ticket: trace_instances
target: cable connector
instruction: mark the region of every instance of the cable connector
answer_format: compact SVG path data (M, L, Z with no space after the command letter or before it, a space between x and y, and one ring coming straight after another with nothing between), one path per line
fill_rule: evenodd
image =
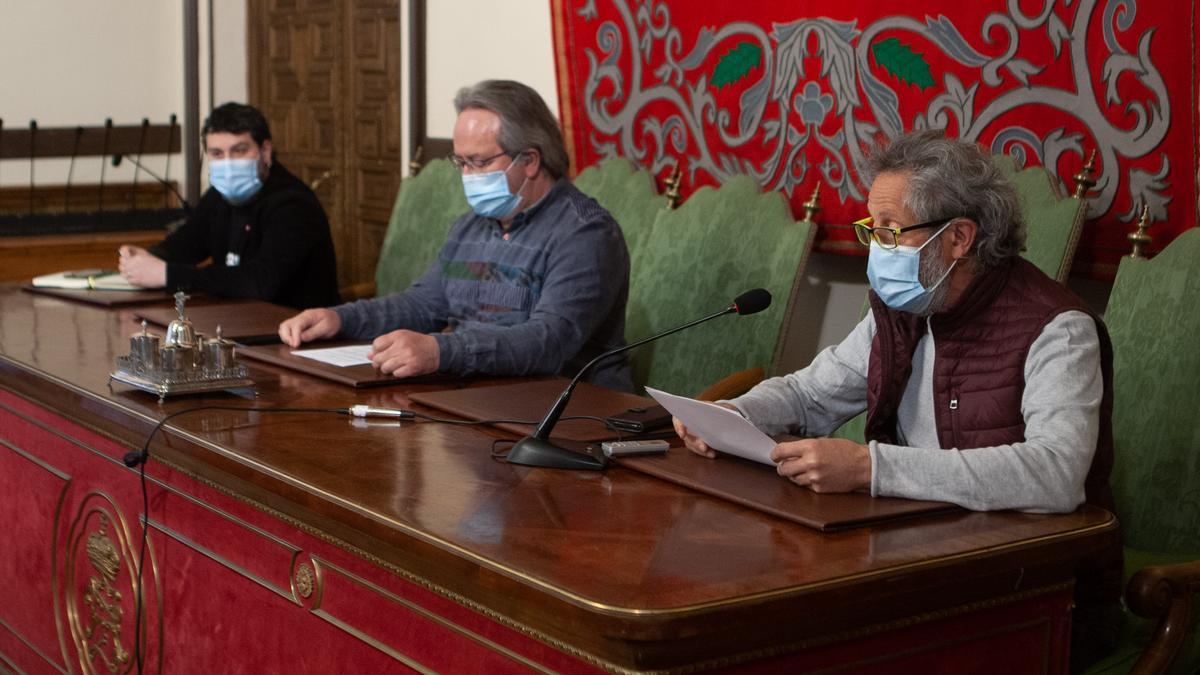
M411 419L415 417L414 413L407 410L377 407L359 404L353 406L348 409L348 414L357 417L364 418L369 416L374 417L382 417L404 419Z

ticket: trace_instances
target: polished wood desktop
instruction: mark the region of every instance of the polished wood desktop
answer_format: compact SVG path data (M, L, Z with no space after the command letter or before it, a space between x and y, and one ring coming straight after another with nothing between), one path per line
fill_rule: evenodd
M1074 565L1115 535L1113 516L1089 506L1067 515L956 512L826 534L619 467L592 473L517 467L490 458L494 440L514 438L502 430L424 422L355 421L342 414L205 410L177 416L155 437L148 466L150 535L144 574L147 665L151 672L381 672L398 670L465 672L736 669L747 671L825 669L870 672L954 664L953 671L1065 672ZM282 407L411 406L410 394L463 385L444 382L357 390L258 362L249 362L258 397L216 394L166 400L107 383L116 356L128 353L128 337L140 329L132 310L101 308L4 287L0 289L0 523L0 581L0 666L35 672L95 670L103 657L128 664L134 645L132 580L136 576L142 502L137 473L119 462L165 415L195 406ZM100 605L122 610L95 620Z

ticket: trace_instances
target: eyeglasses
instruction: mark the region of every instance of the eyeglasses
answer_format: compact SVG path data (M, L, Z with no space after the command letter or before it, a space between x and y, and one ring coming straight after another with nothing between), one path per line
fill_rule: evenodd
M480 159L464 157L454 154L448 156L449 161L461 172L465 171L468 167L474 170L482 170L486 168L497 159L503 156L510 155L507 151L503 151L490 157Z
M941 226L953 220L958 216L937 219L923 223L902 227L872 227L873 218L869 216L852 223L859 242L865 246L869 246L872 240L885 249L893 249L897 247L899 235L904 232Z

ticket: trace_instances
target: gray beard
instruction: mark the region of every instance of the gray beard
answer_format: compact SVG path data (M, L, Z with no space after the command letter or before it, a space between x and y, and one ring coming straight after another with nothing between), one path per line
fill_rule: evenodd
M947 272L953 263L945 264L941 263L942 241L940 237L921 250L918 278L922 285L927 288L942 279L940 285L934 290L930 304L924 311L919 313L918 316L929 316L944 310L949 292L949 278L941 279Z

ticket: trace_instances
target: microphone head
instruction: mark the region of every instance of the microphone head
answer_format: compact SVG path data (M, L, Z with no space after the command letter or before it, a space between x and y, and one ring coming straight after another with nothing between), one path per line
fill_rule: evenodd
M118 167L122 163L123 157L121 154L113 154L111 161L111 165L114 167Z
M736 297L732 304L733 309L740 315L747 315L756 313L764 310L770 306L772 300L771 295L767 290L761 288L757 288L745 292Z

